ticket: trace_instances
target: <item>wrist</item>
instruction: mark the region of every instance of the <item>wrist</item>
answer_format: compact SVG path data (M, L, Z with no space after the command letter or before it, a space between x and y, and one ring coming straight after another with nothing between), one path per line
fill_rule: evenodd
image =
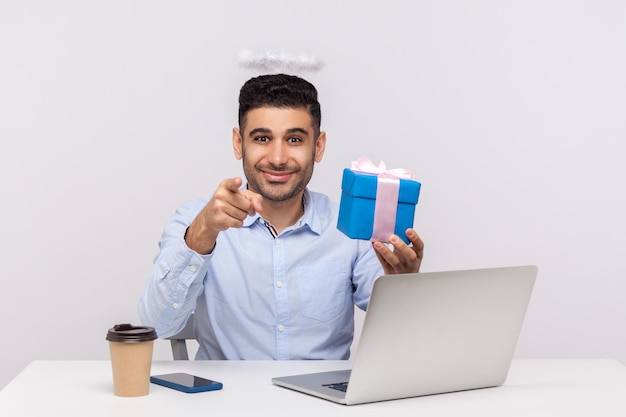
M207 230L197 230L192 223L186 230L184 236L184 240L187 246L192 250L201 255L208 255L212 252L216 244L217 233L216 235Z

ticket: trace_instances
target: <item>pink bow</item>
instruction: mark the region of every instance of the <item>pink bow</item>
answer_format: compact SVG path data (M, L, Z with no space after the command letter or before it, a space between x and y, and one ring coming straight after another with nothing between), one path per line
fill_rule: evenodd
M370 174L381 175L388 178L407 179L412 179L414 175L412 171L402 168L398 168L387 170L386 165L382 159L376 166L369 158L362 157L351 163L351 170L357 172L369 173Z

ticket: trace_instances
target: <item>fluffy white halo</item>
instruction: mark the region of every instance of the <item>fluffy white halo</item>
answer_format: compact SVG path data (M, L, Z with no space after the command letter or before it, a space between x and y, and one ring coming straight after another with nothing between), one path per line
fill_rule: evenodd
M303 54L292 56L283 51L279 52L271 52L255 53L248 50L244 50L239 55L239 65L244 68L258 70L271 73L286 72L295 72L306 71L315 72L322 69L323 64L319 59L314 56Z

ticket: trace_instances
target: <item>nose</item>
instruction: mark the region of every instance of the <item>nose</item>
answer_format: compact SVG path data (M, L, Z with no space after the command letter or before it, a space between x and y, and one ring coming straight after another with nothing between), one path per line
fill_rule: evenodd
M273 141L270 147L269 152L268 159L270 163L276 166L282 166L287 163L288 159L287 145L282 141Z

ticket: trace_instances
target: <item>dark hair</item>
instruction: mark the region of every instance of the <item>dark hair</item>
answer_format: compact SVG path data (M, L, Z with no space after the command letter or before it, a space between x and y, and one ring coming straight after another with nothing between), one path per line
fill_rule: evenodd
M249 80L241 87L239 98L239 112L238 121L241 130L245 125L247 113L251 110L266 106L284 108L306 109L311 116L316 139L319 135L321 124L321 108L318 101L316 88L309 82L297 76L282 74L261 75Z

